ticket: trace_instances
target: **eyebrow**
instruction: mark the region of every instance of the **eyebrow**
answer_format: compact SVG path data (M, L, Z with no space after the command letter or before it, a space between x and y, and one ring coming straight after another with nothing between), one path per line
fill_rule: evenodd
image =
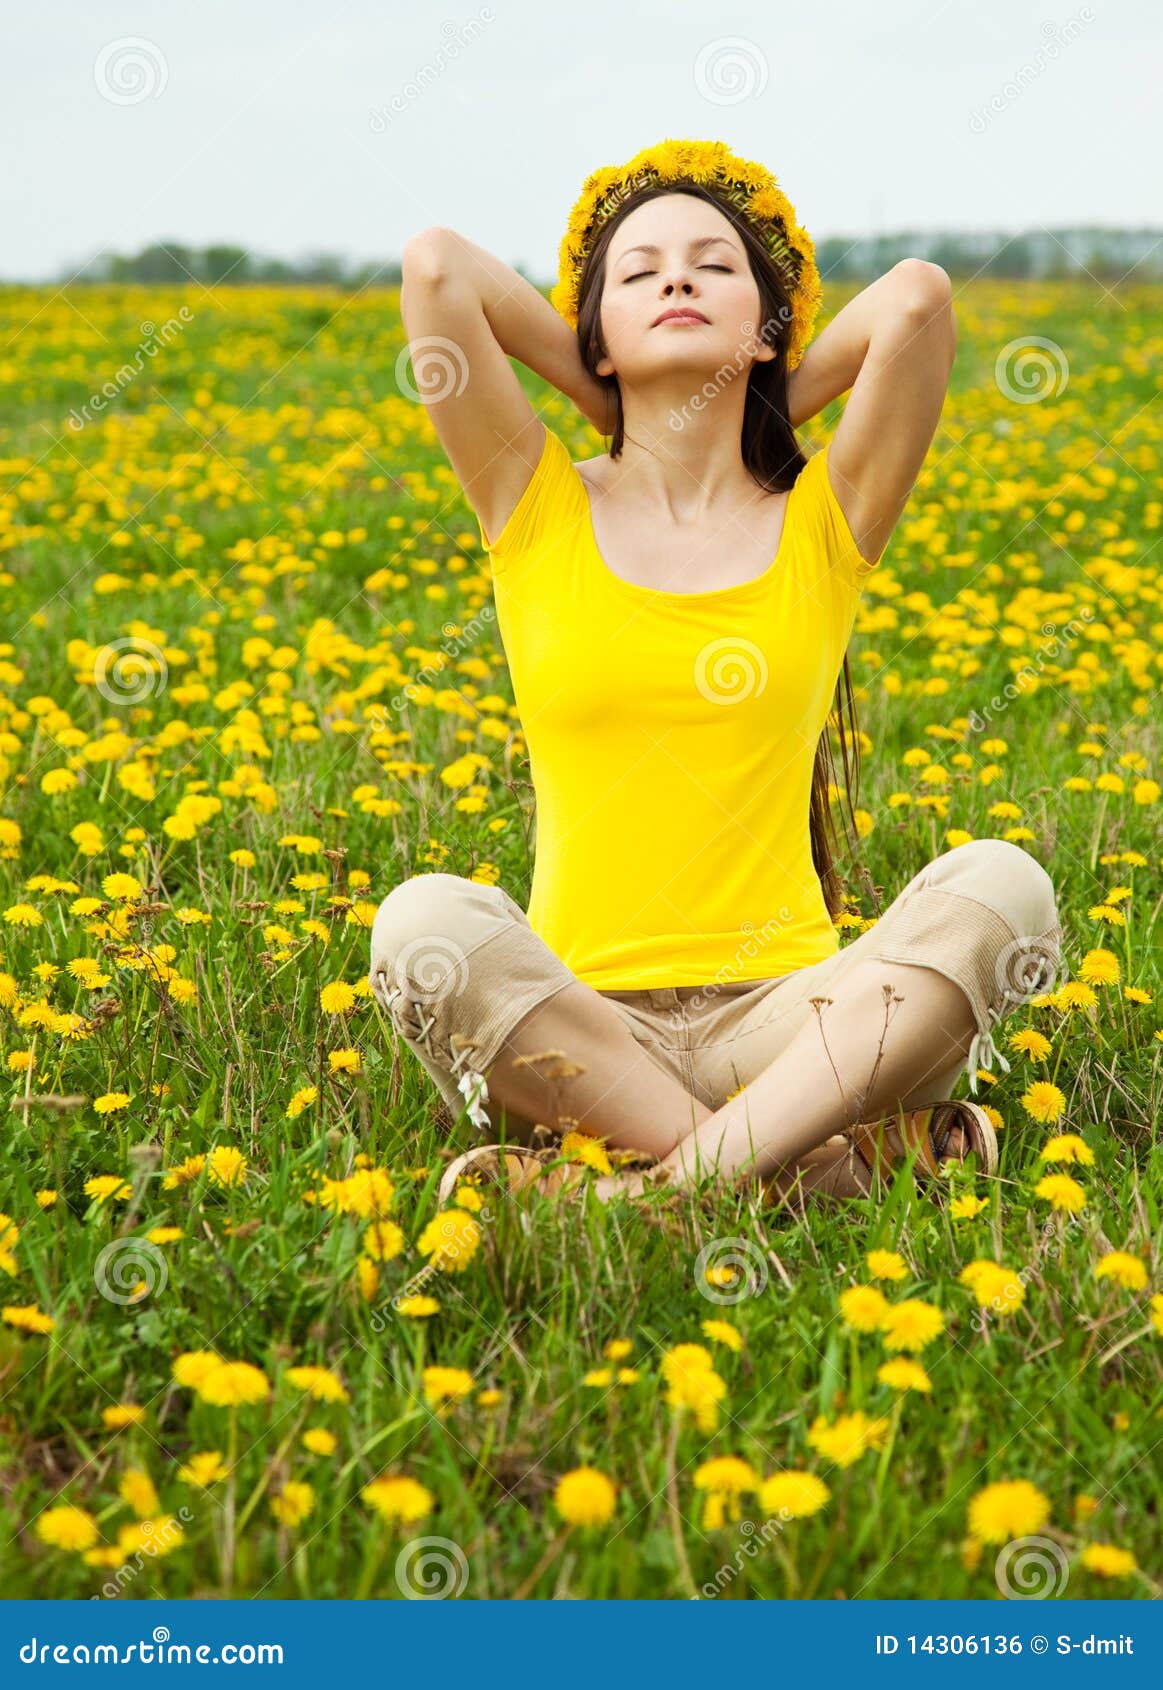
M691 241L689 248L691 255L696 254L708 246L721 242L733 247L733 243L730 238L722 235L715 235L697 238ZM654 244L639 244L626 250L618 256L617 263L634 253L641 253L652 256L658 256L662 249Z

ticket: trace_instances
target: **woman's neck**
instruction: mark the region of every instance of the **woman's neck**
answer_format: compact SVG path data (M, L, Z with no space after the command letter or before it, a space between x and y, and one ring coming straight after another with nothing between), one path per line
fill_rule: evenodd
M654 389L623 391L623 448L620 458L612 463L611 480L632 482L639 497L658 506L680 520L692 520L722 499L737 504L756 491L755 482L743 463L741 445L746 384L734 383L692 397L693 377L687 377L678 391L671 380L666 394Z

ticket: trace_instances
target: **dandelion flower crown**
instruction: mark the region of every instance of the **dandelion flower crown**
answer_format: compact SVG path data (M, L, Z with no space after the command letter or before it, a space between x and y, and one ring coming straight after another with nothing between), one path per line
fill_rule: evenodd
M737 209L760 237L784 277L790 299L792 318L787 337L787 368L796 368L807 346L821 302L821 287L812 239L796 220L795 211L773 175L762 165L733 154L723 142L668 139L642 150L623 165L602 167L590 173L572 210L559 253L559 278L550 295L550 302L576 330L581 277L587 257L602 226L642 186L671 185L679 192L685 182L710 187Z

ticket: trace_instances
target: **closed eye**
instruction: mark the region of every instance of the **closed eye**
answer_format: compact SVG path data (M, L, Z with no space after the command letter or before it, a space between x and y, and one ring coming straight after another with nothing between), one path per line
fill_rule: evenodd
M724 273L733 273L731 267L720 264L706 264L698 267L704 269L718 270ZM650 270L645 270L623 279L623 286L640 278L656 273Z

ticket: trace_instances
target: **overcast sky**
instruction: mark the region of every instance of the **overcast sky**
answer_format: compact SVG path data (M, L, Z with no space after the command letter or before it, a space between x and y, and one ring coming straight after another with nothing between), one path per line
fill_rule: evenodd
M132 251L158 238L239 243L265 255L293 257L324 249L357 258L397 256L409 235L431 223L447 224L541 279L552 279L566 216L587 172L668 136L720 140L772 169L814 238L913 228L999 229L1086 224L1163 227L1163 103L1159 96L1163 11L1156 0L832 0L712 5L670 0L594 0L562 6L530 0L412 0L193 0L39 0L4 0L0 276L36 280L78 269L97 250Z

